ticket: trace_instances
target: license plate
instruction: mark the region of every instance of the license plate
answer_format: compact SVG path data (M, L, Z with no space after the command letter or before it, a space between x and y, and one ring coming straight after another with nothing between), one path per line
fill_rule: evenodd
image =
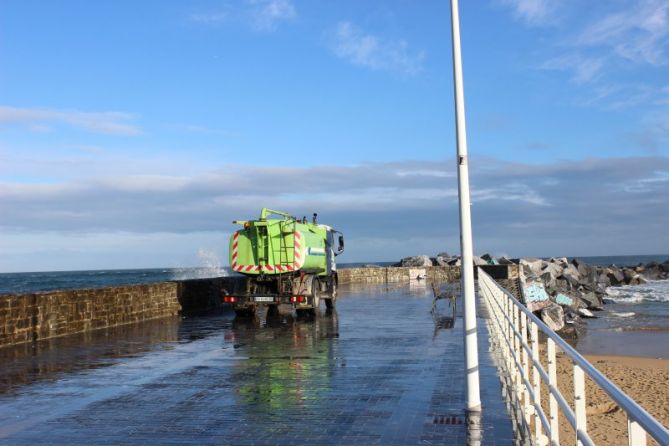
M274 302L274 297L270 296L256 296L255 298L255 302Z

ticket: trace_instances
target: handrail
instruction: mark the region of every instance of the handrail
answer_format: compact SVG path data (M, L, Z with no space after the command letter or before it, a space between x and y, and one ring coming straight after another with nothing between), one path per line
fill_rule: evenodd
M594 444L587 433L586 424L584 372L627 414L630 444L646 445L646 433L662 445L669 445L669 431L646 411L601 373L572 347L505 289L492 279L486 272L478 268L479 291L492 315L488 330L497 337L495 341L501 346L507 371L513 380L518 402L524 397L525 422L532 413L536 417L535 428L537 436L534 440L541 444L547 443L548 438L541 433L541 427L545 428L552 444L560 445L557 422L557 407L561 408L569 423L574 428L579 444ZM574 365L575 413L569 406L554 381L555 369L555 344L571 359ZM537 344L538 329L548 337L548 356L549 370L548 374L539 360ZM540 401L539 387L539 378L547 385L551 399L550 417L546 417ZM535 377L534 389L530 383L530 376L526 366L530 366ZM528 331L532 341L533 347L528 346Z

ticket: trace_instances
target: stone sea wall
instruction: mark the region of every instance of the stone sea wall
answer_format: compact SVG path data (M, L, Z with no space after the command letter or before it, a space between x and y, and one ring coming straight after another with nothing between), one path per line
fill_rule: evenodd
M238 276L220 278L198 279L151 284L19 294L0 295L0 347L35 341L176 315L216 309L221 307L221 293L243 292L245 278ZM372 267L339 269L338 274L340 284L389 283L401 283L420 278L429 282L454 282L460 280L460 266L429 266L425 267ZM489 265L483 267L494 278L500 280L508 279L512 280L518 277L518 265Z
M176 315L182 310L177 297L178 284L168 282L155 284L124 286L94 289L69 290L12 295L0 295L0 346L23 343L102 328Z

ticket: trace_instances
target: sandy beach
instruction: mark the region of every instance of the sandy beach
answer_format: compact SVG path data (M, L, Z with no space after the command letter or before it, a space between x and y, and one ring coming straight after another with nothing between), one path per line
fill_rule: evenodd
M659 359L642 357L587 355L586 358L606 376L650 413L666 426L669 426L669 359ZM586 400L588 416L588 432L596 444L609 445L628 445L626 414L593 382L586 375ZM571 362L565 355L558 355L558 386L569 402L573 401L573 374ZM573 431L566 421L561 419L561 441L574 437ZM655 444L652 440L648 444Z

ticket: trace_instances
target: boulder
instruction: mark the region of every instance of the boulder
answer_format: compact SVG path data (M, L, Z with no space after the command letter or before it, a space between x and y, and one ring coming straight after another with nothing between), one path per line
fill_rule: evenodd
M461 259L459 258L452 258L448 263L449 266L460 266L461 264ZM474 261L475 267L476 265L476 261Z
M569 273L563 273L561 277L562 279L568 283L571 288L578 288L579 284L579 277L576 275Z
M560 336L566 339L574 339L578 338L584 334L586 330L586 325L583 321L581 317L576 313L568 310L565 314L565 324L562 330L559 331Z
M558 265L554 263L548 263L542 268L542 272L547 272L551 274L554 278L556 278L563 274L563 268L562 268Z
M554 275L552 275L549 271L545 271L540 277L540 278L546 287L554 288L556 283L555 280L556 279Z
M474 266L483 266L489 264L484 259L478 256L473 256L473 260Z
M590 318L596 318L596 317L592 312L585 308L580 308L578 309L578 313L581 317Z
M437 254L437 257L441 257L450 258L451 256L446 252L441 252Z
M551 302L551 305L547 306L541 310L541 318L544 323L550 328L555 331L561 330L565 325L563 308L559 305Z
M574 304L574 300L569 296L566 295L562 293L558 293L555 298L555 302L560 305L572 306Z
M666 261L660 265L660 267L665 273L669 273L669 261Z
M625 277L623 273L618 269L608 269L607 271L607 275L610 281L610 284L614 286L625 282Z
M598 276L597 280L597 284L602 287L607 287L611 285L610 279L609 278L607 274L603 273Z
M498 263L501 265L511 265L515 263L509 259L505 256L503 256L498 259Z
M482 255L481 258L489 264L493 264L494 258L488 253L486 253Z
M603 303L601 297L593 292L588 293L584 294L579 298L588 306L586 307L591 310L596 310L598 311L603 309Z
M434 262L433 262L435 266L448 266L448 263L450 259L449 257L446 257L439 255L434 259Z
M400 261L400 267L426 267L433 266L432 261L429 256L425 255L421 255L417 256L413 256L404 258Z
M628 268L624 268L623 271L625 282L628 283L633 279L636 274L636 271L632 269Z
M562 275L568 274L573 276L577 278L578 279L580 278L580 274L578 270L574 265L570 264L562 270Z
M537 277L541 274L542 266L542 262L544 262L540 259L521 259L520 264L526 267L532 274L537 276Z

